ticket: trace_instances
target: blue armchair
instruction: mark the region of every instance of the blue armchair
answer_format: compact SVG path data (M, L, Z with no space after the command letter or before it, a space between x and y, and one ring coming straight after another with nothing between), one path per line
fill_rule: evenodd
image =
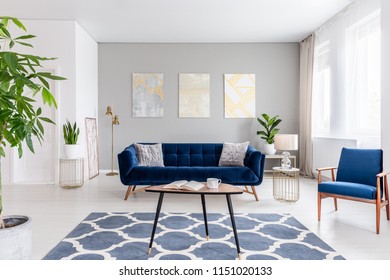
M335 210L337 211L337 198L369 203L376 205L376 233L379 234L380 226L380 209L386 205L386 210L387 220L389 220L389 197L387 176L390 172L383 172L383 151L379 149L361 149L343 148L341 154L338 167L318 168L318 221L320 221L321 215L321 202L323 198L330 197L334 199ZM332 181L322 182L322 172L330 169ZM337 169L337 178L335 179L334 169Z

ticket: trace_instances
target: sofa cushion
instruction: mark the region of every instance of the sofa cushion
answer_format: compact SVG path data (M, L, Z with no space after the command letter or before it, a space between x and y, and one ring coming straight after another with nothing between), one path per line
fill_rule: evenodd
M139 166L132 169L132 171L127 175L132 177L133 184L149 185L164 184L178 180L185 180L206 181L206 178L219 178L225 183L239 185L249 185L258 181L258 177L253 172L250 168L246 167L143 167Z
M247 149L249 145L249 142L239 143L230 143L224 142L223 147L221 155L219 162L219 166L244 166L244 159L246 155Z
M192 143L194 144L178 143L180 144L172 143L163 143L162 146L164 157L164 165L167 166L218 166L219 159L222 149L222 144L200 144Z
M161 143L159 144L150 145L138 144L134 144L137 152L137 156L139 164L139 166L164 166L163 160L162 147Z

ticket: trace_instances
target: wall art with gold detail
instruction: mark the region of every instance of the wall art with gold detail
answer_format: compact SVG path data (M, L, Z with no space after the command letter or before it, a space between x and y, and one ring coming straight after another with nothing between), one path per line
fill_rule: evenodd
M163 117L164 114L163 111L164 92L163 87L163 73L133 73L132 76L133 87L132 98L132 117Z
M224 88L225 110L225 118L255 118L255 74L224 74Z
M181 73L179 76L179 117L184 118L210 118L210 74L185 74Z

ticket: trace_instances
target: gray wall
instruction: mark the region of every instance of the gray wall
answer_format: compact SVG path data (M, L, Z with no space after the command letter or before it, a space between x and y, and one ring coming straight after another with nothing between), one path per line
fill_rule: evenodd
M120 44L104 43L99 45L99 147L100 169L111 169L111 131L110 118L104 114L107 105L113 106L113 112L119 116L120 125L115 127L114 156L133 142L237 142L249 140L256 148L261 149L263 141L255 134L260 127L256 119L224 119L224 86L223 73L256 73L256 115L266 112L271 115L279 114L282 119L281 133L299 133L299 104L298 100L299 78L299 43L258 43L236 44ZM198 119L178 118L178 79L179 73L210 73L211 85L210 118ZM133 72L142 73L164 73L164 118L132 118L131 94L132 88L131 75ZM117 168L116 157L113 168Z

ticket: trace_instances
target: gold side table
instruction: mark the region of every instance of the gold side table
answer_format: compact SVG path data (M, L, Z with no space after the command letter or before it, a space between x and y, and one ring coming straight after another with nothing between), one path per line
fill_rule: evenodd
M83 186L84 182L84 158L60 158L59 185L64 188L77 188Z
M299 168L292 168L288 169L280 167L273 167L273 196L276 200L290 202L296 202L299 198L300 192L299 187L300 189L299 182Z

